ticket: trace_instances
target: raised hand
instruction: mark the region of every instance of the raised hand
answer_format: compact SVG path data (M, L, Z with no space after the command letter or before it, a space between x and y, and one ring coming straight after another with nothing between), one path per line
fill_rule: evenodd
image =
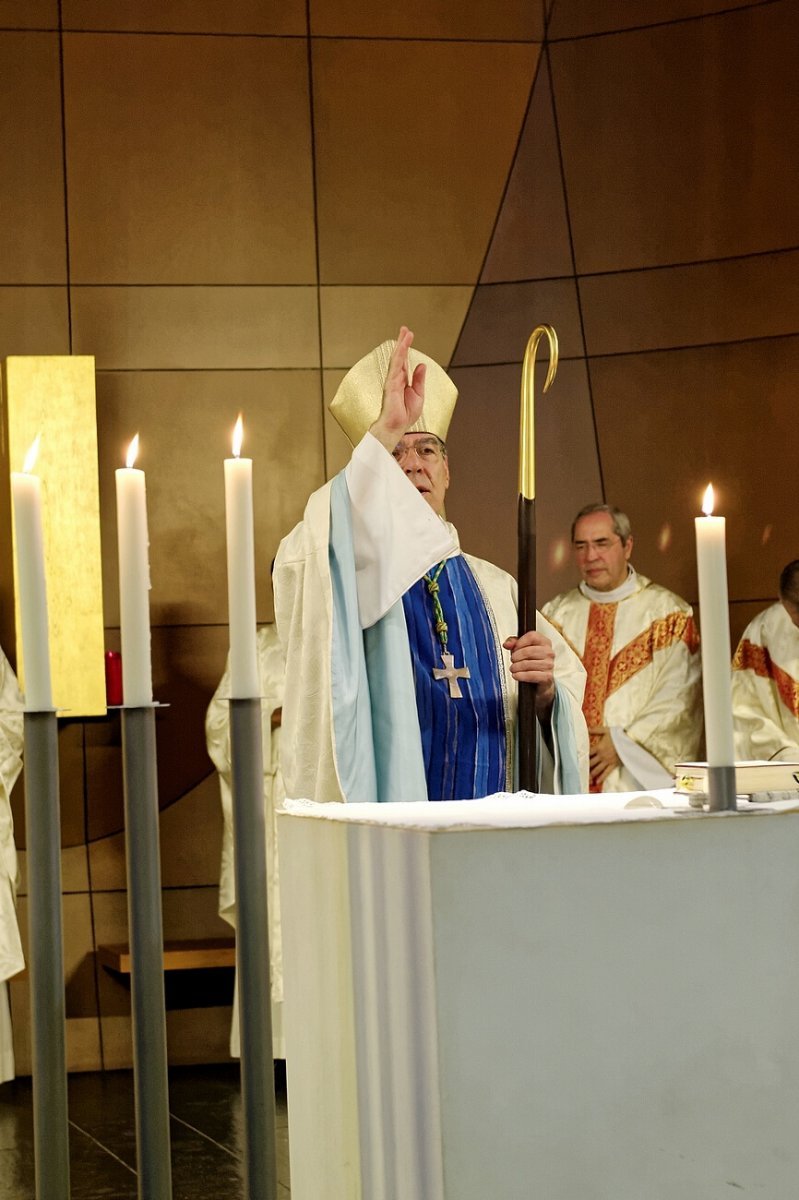
M424 364L417 365L410 379L408 372L408 352L413 340L413 333L406 327L402 325L391 357L384 386L381 412L376 422L370 427L370 431L388 451L392 451L408 429L416 422L421 414L424 402L424 384L426 369Z

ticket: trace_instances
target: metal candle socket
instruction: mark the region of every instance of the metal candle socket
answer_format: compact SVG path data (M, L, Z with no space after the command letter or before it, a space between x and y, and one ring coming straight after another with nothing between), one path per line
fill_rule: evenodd
M708 807L710 812L737 811L736 790L736 775L734 766L708 766Z

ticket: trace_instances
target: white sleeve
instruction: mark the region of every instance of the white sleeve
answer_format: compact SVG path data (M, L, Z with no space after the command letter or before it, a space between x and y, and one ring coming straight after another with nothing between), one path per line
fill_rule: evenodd
M345 471L351 506L358 601L361 627L365 629L375 624L429 568L457 549L445 525L409 481L388 452L371 434L367 433L356 448Z
M617 753L623 765L633 777L638 788L649 789L669 788L673 786L674 780L657 759L642 746L634 741L619 727L610 727L609 732Z

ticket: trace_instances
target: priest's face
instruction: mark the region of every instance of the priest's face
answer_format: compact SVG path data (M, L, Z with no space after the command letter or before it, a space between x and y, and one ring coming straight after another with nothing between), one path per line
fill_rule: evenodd
M624 544L614 529L611 514L599 512L590 514L580 518L575 527L573 545L576 562L584 581L596 591L609 592L622 584L627 576L627 569L633 543L632 535Z
M393 452L393 456L411 482L436 513L441 515L443 511L446 491L449 485L449 469L445 449L442 442L435 436L429 433L406 433Z

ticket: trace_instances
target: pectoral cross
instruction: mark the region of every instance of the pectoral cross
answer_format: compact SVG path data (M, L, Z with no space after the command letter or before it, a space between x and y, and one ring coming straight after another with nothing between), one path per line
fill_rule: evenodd
M470 670L465 667L458 668L454 667L454 655L447 653L442 653L441 657L445 668L433 668L433 675L436 680L446 679L449 683L449 694L451 698L462 698L463 695L458 682L458 678L470 679Z

